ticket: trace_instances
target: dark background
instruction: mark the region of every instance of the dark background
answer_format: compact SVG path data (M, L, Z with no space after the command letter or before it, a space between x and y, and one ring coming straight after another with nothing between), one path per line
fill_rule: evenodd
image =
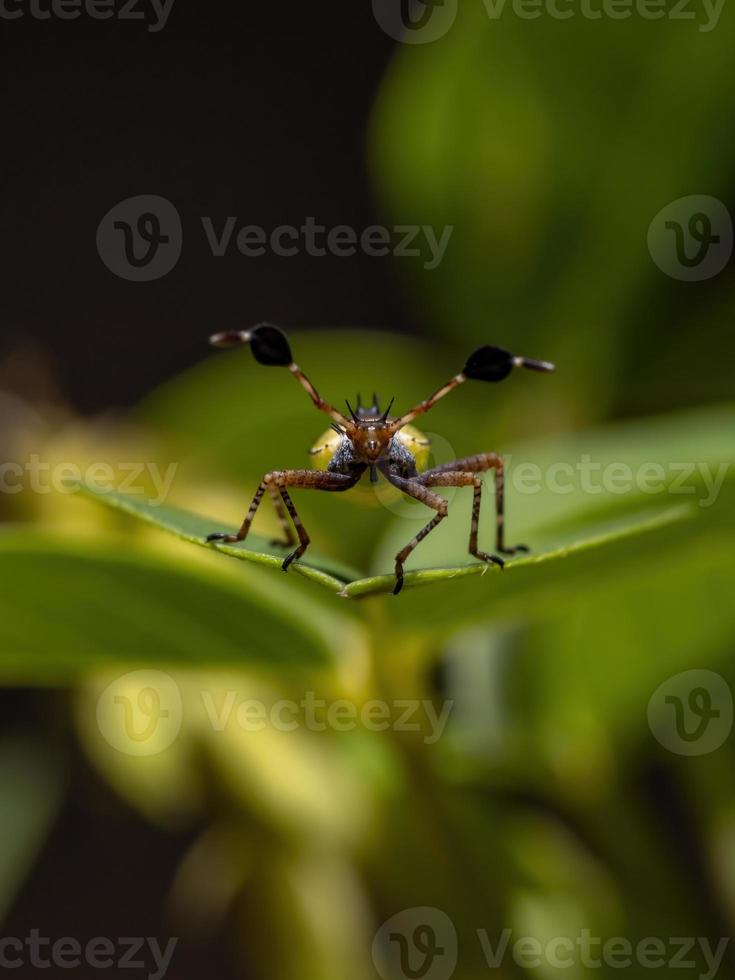
M134 403L145 391L208 354L207 334L267 318L293 327L380 325L411 329L387 260L359 254L347 260L335 257L245 258L233 247L227 257L215 259L209 251L199 217L210 215L218 228L229 214L270 229L281 223L300 224L309 214L324 225L348 224L360 229L381 219L372 205L365 164L365 123L395 42L379 30L368 4L347 5L337 0L308 4L199 3L177 0L164 30L151 34L145 22L117 20L0 19L0 116L2 128L0 357L26 350L33 369L5 374L5 385L32 389L53 379L64 399L85 413ZM72 769L66 806L4 926L4 934L25 937L33 927L50 937L75 936L83 943L99 935L172 935L172 924L161 919L166 892L191 838L159 833L125 808L95 776L59 727ZM100 220L118 201L139 194L160 194L175 203L184 224L184 249L177 267L165 277L150 283L133 283L114 277L97 254L95 235ZM229 976L236 964L216 936L210 943L176 949L170 977ZM54 728L52 701L31 692L7 691L1 696L5 730L35 712L39 734Z
M389 258L311 256L245 258L232 246L225 258L212 257L199 219L210 215L218 229L230 214L269 230L282 223L300 225L310 214L323 225L347 224L359 229L381 220L372 203L365 166L365 123L395 42L377 26L369 3L270 4L220 3L209 6L176 0L165 29L153 34L141 20L33 19L0 20L3 154L0 212L3 279L0 310L4 350L26 343L45 350L64 395L83 412L131 403L161 380L205 356L208 333L268 319L289 326L371 326L413 329L392 275ZM178 208L184 224L184 249L177 267L164 278L146 284L116 279L99 258L94 237L100 220L118 201L140 194L162 194ZM144 0L138 8L155 21Z

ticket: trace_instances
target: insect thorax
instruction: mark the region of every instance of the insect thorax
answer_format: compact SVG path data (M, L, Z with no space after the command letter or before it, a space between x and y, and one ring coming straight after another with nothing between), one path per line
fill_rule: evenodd
M408 477L412 476L428 466L430 440L413 426L406 426L391 439L380 461L382 465L387 466L397 475ZM310 451L311 461L316 468L331 472L348 473L357 466L365 464L350 439L332 430L329 430L323 434Z

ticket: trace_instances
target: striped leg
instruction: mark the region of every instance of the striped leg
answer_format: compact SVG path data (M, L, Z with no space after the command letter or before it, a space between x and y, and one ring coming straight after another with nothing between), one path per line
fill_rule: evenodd
M409 556L416 547L447 515L448 507L446 500L437 494L433 493L415 479L405 479L396 475L385 473L390 482L403 492L437 511L436 516L396 555L395 562L396 583L393 594L398 595L403 587L404 579L404 565Z
M296 537L288 520L282 497L277 487L273 484L269 484L268 488L284 537L283 541L275 539L270 543L274 546L283 547L290 547L296 543Z
M502 559L494 555L489 555L478 550L478 533L482 491L482 480L475 474L471 472L454 471L445 471L431 474L423 474L426 484L433 487L439 486L454 487L473 486L473 503L471 527L469 543L469 551L472 556L482 561L495 564L501 568L505 567Z
M495 473L496 523L496 550L503 554L512 555L518 552L528 552L528 547L524 545L509 547L505 545L504 535L505 525L504 500L504 466L502 457L495 453L484 453L460 459L443 464L421 474L417 479L426 486L439 485L432 481L439 475L455 472L478 473L493 469ZM477 519L479 523L479 510L481 495L481 488L475 490L473 513L473 527L476 531L475 510L477 510Z
M273 471L265 476L260 484L240 529L235 535L224 532L216 532L207 536L206 542L232 543L245 540L250 530L255 515L266 490L279 495L291 517L298 536L299 546L282 563L283 570L287 571L291 563L305 552L310 540L290 497L286 488L291 487L322 490L336 492L348 490L356 484L364 472L364 468L349 475L309 470L293 470Z

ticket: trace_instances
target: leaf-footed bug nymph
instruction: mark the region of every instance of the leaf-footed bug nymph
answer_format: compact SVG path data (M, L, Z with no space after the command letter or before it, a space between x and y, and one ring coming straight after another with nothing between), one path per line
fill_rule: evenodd
M316 464L324 468L281 470L264 475L238 534L210 533L206 541L232 543L245 540L264 494L270 493L285 536L284 547L293 547L297 540L287 520L286 510L293 522L299 544L282 563L284 571L307 550L310 540L289 495L288 488L343 492L355 486L369 469L372 480L379 474L404 493L437 512L426 525L395 557L396 596L403 587L405 562L417 545L447 516L448 504L433 488L472 486L474 495L468 553L480 560L503 567L503 558L478 551L478 531L482 484L479 474L492 469L495 473L496 523L496 550L505 556L528 550L525 546L507 547L504 541L504 469L502 457L495 453L483 453L459 459L419 472L429 442L410 423L467 380L498 382L506 379L515 366L542 372L554 372L554 364L514 356L499 347L483 346L470 355L463 370L421 403L397 418L390 415L393 400L382 413L376 396L368 409L358 401L354 409L347 403L349 418L324 401L295 362L286 335L275 325L261 324L248 331L234 331L212 335L210 344L224 348L249 344L256 361L263 365L286 367L306 391L315 406L333 419L330 431L310 450Z

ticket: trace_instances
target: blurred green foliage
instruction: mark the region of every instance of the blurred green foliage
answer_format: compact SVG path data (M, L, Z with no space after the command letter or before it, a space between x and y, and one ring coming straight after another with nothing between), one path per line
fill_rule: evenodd
M730 84L735 13L725 5L716 29L703 33L691 19L588 19L575 7L575 16L559 21L544 13L532 20L514 16L510 8L493 21L481 0L460 4L454 28L438 43L405 47L389 69L373 118L372 159L378 193L391 220L455 228L445 259L436 270L425 270L421 259L401 262L423 323L457 344L459 353L489 337L530 356L545 356L563 366L565 404L571 420L726 398L732 390L729 362L735 351L729 313L733 297L732 275L693 287L672 282L654 265L646 249L649 222L669 201L698 191L727 199L732 189L735 137L729 121L735 98Z
M396 549L411 538L426 516L391 492L366 486L345 497L302 493L296 502L315 543L298 574L281 575L266 541L278 528L265 503L243 562L191 544L205 530L238 523L263 472L300 465L324 425L285 374L260 368L244 353L216 355L152 394L133 419L141 458L179 460L170 508L110 497L111 509L68 496L11 501L0 541L0 673L5 682L72 688L74 725L91 761L130 805L164 828L203 828L172 881L170 911L177 928L196 938L230 925L250 975L290 980L374 977L371 942L380 923L406 907L436 906L449 914L459 934L458 980L488 975L476 931L486 928L494 944L504 928L542 940L560 936L728 936L735 925L735 743L732 737L710 754L686 759L658 744L648 726L647 705L657 687L678 671L706 667L735 687L735 498L729 278L685 287L665 279L645 251L648 222L667 201L700 186L724 196L732 170L731 10L708 35L686 21L488 20L480 3L463 5L454 31L435 44L400 51L387 75L373 118L371 152L377 193L391 221L455 226L445 263L430 273L403 260L407 284L433 338L429 343L370 332L324 332L292 337L299 362L333 403L360 390L396 396L399 410L419 401L457 369L471 346L487 340L560 363L556 377L514 377L500 389L468 385L427 416L436 462L492 448L510 456L510 475L525 463L574 466L583 456L604 467L694 464L689 495L676 496L671 468L658 494L616 490L521 493L509 487L508 535L533 545L535 556L482 576L465 556L471 501L458 492L450 519L414 553L415 584L397 599L382 594ZM446 732L433 742L425 716L417 731L245 730L223 707L232 693L271 706L307 693L363 708L376 700L453 704ZM101 699L127 671L166 671L181 698L182 730L157 754L126 754L102 736L115 714ZM6 905L52 814L60 790L51 779L39 803L43 771L23 744L0 758L18 806L38 816L33 824L10 812L6 822L23 860L0 860L0 893ZM100 459L95 437L79 427L44 435L46 455ZM557 975L550 965L526 972L506 959L498 976ZM131 441L106 432L105 451L113 460ZM702 477L726 468L716 495ZM491 549L490 499L481 532ZM138 696L132 679L118 697Z

